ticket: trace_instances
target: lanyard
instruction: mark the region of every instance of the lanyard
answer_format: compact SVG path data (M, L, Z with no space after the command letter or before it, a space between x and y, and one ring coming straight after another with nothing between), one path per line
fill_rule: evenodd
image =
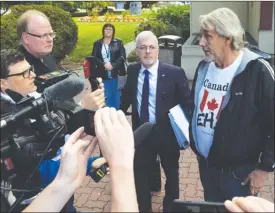
M104 49L105 49L108 60L110 57L110 46L108 50L107 49L105 45L106 44L102 44L104 45Z

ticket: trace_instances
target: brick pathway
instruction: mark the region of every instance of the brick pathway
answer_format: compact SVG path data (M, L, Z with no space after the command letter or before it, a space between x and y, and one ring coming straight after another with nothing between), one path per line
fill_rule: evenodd
M82 185L75 194L75 206L79 211L86 212L99 212L110 211L111 191L111 182L109 176L105 176L99 183L95 183L90 177L86 177ZM198 165L195 155L190 149L181 152L179 163L180 168L179 172L180 182L180 199L187 200L203 200L204 196L202 187L199 176ZM265 185L259 196L274 202L274 173L271 173L265 181ZM164 191L165 176L162 169L162 191L152 197L152 204L153 212L162 212L162 202Z

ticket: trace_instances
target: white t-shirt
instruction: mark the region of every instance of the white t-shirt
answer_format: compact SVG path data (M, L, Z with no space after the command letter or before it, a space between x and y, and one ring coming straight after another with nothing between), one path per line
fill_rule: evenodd
M212 145L215 126L220 114L222 104L224 100L226 94L231 84L233 78L240 64L243 57L243 52L241 52L237 59L229 66L223 69L216 67L215 63L211 61L201 89L199 93L199 99L197 112L196 117L196 131L198 151L206 158Z

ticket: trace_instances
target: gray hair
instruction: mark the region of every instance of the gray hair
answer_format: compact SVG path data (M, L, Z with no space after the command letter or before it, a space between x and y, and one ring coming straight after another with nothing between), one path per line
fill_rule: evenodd
M237 15L231 10L227 8L219 8L205 15L201 15L200 18L200 25L202 29L207 30L215 30L218 35L227 38L232 38L231 48L234 50L240 50L244 45L244 35L245 33L240 21Z
M49 22L49 18L43 13L37 10L28 10L22 14L19 18L17 22L17 27L16 25L17 31L17 35L19 40L20 38L20 42L22 45L22 33L28 31L28 23L30 18L34 16L41 16L48 20Z
M154 41L156 43L157 47L159 46L157 37L155 36L153 32L149 31L143 31L139 33L136 38L136 47L138 47L141 42L141 41L148 40L149 40L149 39Z

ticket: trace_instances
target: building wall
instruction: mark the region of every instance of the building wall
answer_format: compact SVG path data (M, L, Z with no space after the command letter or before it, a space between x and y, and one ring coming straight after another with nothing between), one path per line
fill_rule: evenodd
M199 33L200 29L199 22L199 16L203 14L207 14L215 9L222 7L228 7L228 8L233 10L238 16L245 30L247 31L248 25L247 27L248 19L247 13L248 11L247 2L218 2L214 1L216 2L191 2L191 13L190 11L191 16L192 16L190 20L191 24L190 29L190 34L195 33ZM202 5L204 6L199 6Z
M253 2L248 2L248 28L247 30L250 34L255 40L258 44L259 42L259 36L260 18L260 2L252 1Z
M273 21L272 26L272 30L261 30L259 33L259 48L263 51L273 55L275 54L274 47L274 18L275 4L273 1L273 15L272 19Z
M132 13L132 14L137 15L141 13L142 11L142 3L140 2L131 2L130 5L130 9Z

